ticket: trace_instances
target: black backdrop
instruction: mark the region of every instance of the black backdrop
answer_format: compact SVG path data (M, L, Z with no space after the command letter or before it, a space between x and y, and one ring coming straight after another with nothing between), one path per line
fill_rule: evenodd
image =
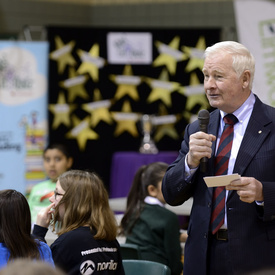
M138 136L125 129L116 134L117 128L122 122L118 121L111 115L115 112L126 112L142 114L153 114L160 116L172 114L176 117L176 122L156 127L154 135L156 144L160 151L175 151L179 150L185 127L190 120L191 116L197 114L200 109L209 108L204 94L190 97L186 94L184 88L192 85L192 77L196 77L200 83L203 83L203 76L201 72L201 62L197 61L191 69L185 70L193 58L188 51L189 47L194 48L198 47L198 41L204 41L206 47L220 41L220 29L135 29L131 28L121 29L58 27L47 27L50 44L49 83L49 142L63 142L69 146L74 157L74 169L87 169L95 171L102 177L108 189L109 186L110 172L112 153L119 151L138 151L142 137L136 122ZM177 50L184 52L187 57L183 60L176 62L176 70L173 74L165 64L156 66L150 65L130 65L132 75L158 80L164 71L168 82L177 83L175 90L170 93L171 106L160 97L148 102L148 98L153 89L145 80L135 87L138 92L139 98L133 98L130 92L116 98L118 85L111 79L110 75L124 75L126 64L115 65L108 64L106 38L108 32L151 32L153 40L152 60L156 60L160 55L156 40L168 46L176 37L180 38ZM98 79L89 73L79 73L79 69L82 63L79 50L89 52L96 43L99 47L98 55L105 60L104 66L96 70L90 70L98 73ZM108 99L110 106L106 109L109 115L108 119L100 117L96 118L96 113L88 112L84 104ZM85 76L85 81L81 88L76 86L71 90L63 83L74 76ZM65 117L58 115L54 108L58 105L62 107L70 108ZM58 60L58 51L70 46L70 53ZM80 131L85 128L80 137L74 135L74 129ZM85 120L86 124L81 125Z

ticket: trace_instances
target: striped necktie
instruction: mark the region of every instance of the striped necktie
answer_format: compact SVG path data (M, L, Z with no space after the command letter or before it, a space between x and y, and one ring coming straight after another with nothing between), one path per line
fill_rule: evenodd
M215 176L222 175L226 175L228 171L228 164L231 152L232 142L233 144L234 128L234 124L239 120L232 114L227 114L223 119L225 123L222 135L220 140L218 149L215 160ZM211 229L213 235L215 234L224 222L225 208L225 195L226 191L224 186L214 188L212 203Z

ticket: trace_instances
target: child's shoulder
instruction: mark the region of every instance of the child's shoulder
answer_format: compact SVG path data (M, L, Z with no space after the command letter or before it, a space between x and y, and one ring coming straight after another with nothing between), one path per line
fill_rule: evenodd
M49 179L38 183L33 186L32 190L36 190L45 188L45 187L53 185L55 188L56 183L52 182L53 181Z
M146 204L146 207L153 210L154 211L159 213L159 215L163 215L173 217L177 217L177 215L175 213L168 209L164 206L163 207L159 205L154 204L150 205L152 204Z

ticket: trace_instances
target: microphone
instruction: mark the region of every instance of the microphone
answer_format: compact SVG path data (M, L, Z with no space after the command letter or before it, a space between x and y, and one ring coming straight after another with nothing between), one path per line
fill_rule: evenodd
M200 131L205 132L203 133L208 133L207 129L208 127L209 122L209 118L210 116L208 111L203 109L204 110L200 110L198 114L199 125ZM207 165L208 159L207 157L203 157L200 161L200 171L204 173L207 171Z

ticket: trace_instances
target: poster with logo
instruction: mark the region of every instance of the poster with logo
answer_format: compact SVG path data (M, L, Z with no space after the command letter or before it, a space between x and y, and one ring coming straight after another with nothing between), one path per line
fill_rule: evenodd
M256 61L255 70L255 77L252 91L258 95L260 99L266 103L275 107L275 80L274 73L275 61L274 57L275 47L275 2L266 0L235 0L234 4L239 41L247 47L252 53Z
M36 183L45 179L42 156L47 140L48 134L47 119L48 53L48 42L0 41L0 116L1 120L0 125L0 190L7 189L15 189L25 194Z

